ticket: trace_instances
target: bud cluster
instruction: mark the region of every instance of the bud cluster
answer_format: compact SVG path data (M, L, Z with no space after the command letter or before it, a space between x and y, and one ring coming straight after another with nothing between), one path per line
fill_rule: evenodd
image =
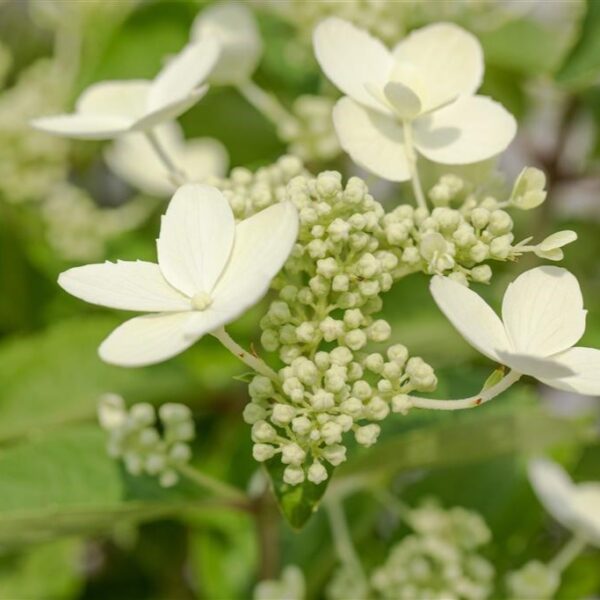
M374 571L370 581L378 598L386 599L441 598L455 598L467 600L480 600L489 597L493 587L494 569L490 562L478 553L481 547L490 541L491 533L479 514L459 507L446 510L431 502L409 512L408 522L414 532L393 547L385 563Z
M325 172L314 178L299 175L288 184L287 196L299 209L300 231L297 243L284 269L273 283L279 294L261 321L262 344L266 350L278 353L285 366L279 373L278 382L259 375L250 384L251 401L244 413L245 420L252 425L253 453L257 461L265 461L277 455L285 465L284 480L292 486L307 480L318 485L328 477L328 466L337 466L346 459L345 433L352 435L357 443L368 447L375 443L380 432L379 423L393 411L405 412L407 408L406 394L415 391L431 391L438 383L431 367L418 357L410 357L406 348L399 344L391 345L384 354L369 352L369 344L387 342L392 330L388 322L374 316L382 307L381 294L391 288L398 265L398 258L384 240L382 225L385 210L372 197L361 179L352 177L344 188L339 172Z
M115 394L106 394L101 398L98 408L98 416L100 424L108 433L107 450L110 456L122 459L126 469L130 474L136 476L144 474L157 477L162 487L170 487L176 484L179 479L177 468L191 460L191 449L189 443L195 436L194 425L190 409L183 404L169 403L162 405L157 412L151 404L145 403L134 404L127 410L123 398Z

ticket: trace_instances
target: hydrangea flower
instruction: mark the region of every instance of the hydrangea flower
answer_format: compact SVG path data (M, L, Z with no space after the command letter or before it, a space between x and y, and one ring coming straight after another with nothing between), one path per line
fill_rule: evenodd
M503 300L501 320L481 297L471 290L448 278L436 276L432 279L430 290L437 304L458 331L473 347L492 360L509 367L517 373L530 375L555 388L590 395L600 395L600 350L573 346L584 334L586 314L578 280L564 268L545 266L532 269L522 274L508 287Z
M292 203L282 202L260 212L236 225L229 203L217 188L200 184L187 184L177 190L163 218L157 245L158 264L143 261L94 264L70 269L60 275L58 282L66 291L88 302L112 308L152 313L128 320L109 335L99 348L100 357L108 363L124 366L141 366L163 361L185 350L204 335L215 331L236 318L265 294L274 275L279 271L293 247L298 231L298 213Z
M104 157L111 170L122 179L134 187L149 195L160 197L167 197L174 193L177 187L165 165L145 136L140 133L132 133L118 138L105 150ZM161 146L169 155L188 182L201 182L211 176L222 177L226 172L229 160L227 151L221 142L212 138L200 138L185 140L182 129L176 120L159 125L154 132Z
M216 84L234 84L242 82L250 78L258 65L263 51L263 46L258 27L252 11L242 3L236 2L228 2L214 5L208 7L198 14L191 28L191 40L202 40L208 37L214 37L219 43L222 49L219 59L210 76L210 81Z
M146 131L165 121L174 119L189 109L208 91L208 85L204 83L220 56L220 45L212 38L206 37L199 41L188 45L167 63L153 80L136 80L108 81L96 83L87 88L78 99L74 113L42 117L34 120L30 123L37 129L57 135L74 138L99 140L112 138L135 131Z
M320 23L314 31L314 46L317 59L326 75L346 96L339 100L334 110L334 125L343 148L358 164L387 180L404 181L411 179L411 164L414 160L413 148L432 161L447 164L468 164L484 160L503 152L516 134L516 121L501 105L486 97L474 95L481 83L484 68L482 52L479 42L472 34L451 23L436 23L413 32L390 51L377 39L348 22L332 16Z
M600 482L587 482L575 484L561 466L547 459L535 459L529 463L528 472L530 482L538 498L550 514L562 525L595 546L600 547Z

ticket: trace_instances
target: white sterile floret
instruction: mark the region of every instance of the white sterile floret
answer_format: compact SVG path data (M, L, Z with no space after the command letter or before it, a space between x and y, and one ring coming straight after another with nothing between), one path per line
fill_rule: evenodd
M575 484L561 466L547 459L535 459L530 462L528 467L529 479L534 490L539 499L549 513L562 525L595 546L600 547L600 482L587 482Z
M177 190L163 218L157 246L158 264L140 261L96 264L70 269L59 276L59 284L71 294L92 303L113 308L151 313L128 321L116 329L102 344L99 351L101 358L107 362L123 366L141 366L163 361L185 350L207 333L211 333L237 318L265 294L272 279L286 260L295 242L298 229L297 211L290 202L278 203L237 224L227 201L216 188L199 184L187 184Z
M251 77L259 62L263 50L263 46L257 23L251 10L241 2L225 2L210 6L200 12L192 24L191 33L191 39L201 41L207 38L215 38L222 49L217 63L210 75L209 80L216 84L229 84L242 83Z
M335 106L333 115L335 128L342 147L361 166L388 180L403 181L410 179L410 173L405 124L411 124L412 139L407 142L431 161L447 164L467 164L485 160L505 150L516 133L516 121L501 105L486 97L474 95L482 81L484 65L481 47L476 37L452 23L436 23L413 32L390 51L377 39L343 19L331 16L316 27L313 38L316 57L326 75L345 95Z
M204 83L219 58L220 48L215 39L207 38L188 45L177 55L170 60L153 80L118 80L95 83L86 89L78 99L74 113L36 118L31 124L34 128L65 137L102 140L114 138L127 133L151 130L162 122L175 119L194 105L208 91L208 85Z
M526 167L521 172L514 185L510 199L511 204L523 210L529 210L535 208L544 202L548 193L545 191L546 177L543 171L533 167Z
M430 289L437 304L461 335L475 348L490 359L507 366L517 373L529 375L552 387L587 395L600 395L600 350L574 346L584 333L586 314L580 289L577 279L565 269L551 266L542 266L525 272L509 285L504 295L501 320L481 297L471 290L447 278L437 276L432 279Z
M577 233L571 230L563 230L550 235L534 248L534 252L537 256L548 260L559 261L563 259L564 255L562 248L563 247L577 240Z
M119 177L135 188L149 195L160 197L170 196L178 187L172 180L171 175L143 133L132 133L116 139L104 152L105 160L112 171ZM229 160L227 151L221 142L212 138L200 138L185 140L182 129L176 121L160 124L154 132L161 145L171 158L188 182L201 182L210 177L222 177L227 169Z

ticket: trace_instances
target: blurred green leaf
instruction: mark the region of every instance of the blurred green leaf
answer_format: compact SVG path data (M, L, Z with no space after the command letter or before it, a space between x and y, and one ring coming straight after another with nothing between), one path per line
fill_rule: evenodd
M191 570L203 597L212 598L244 599L248 597L248 591L254 579L254 574L257 564L257 555L255 525L251 515L215 508L193 518L192 523L193 528L190 539Z
M109 458L105 450L105 433L98 427L87 425L64 429L8 448L0 452L0 480L3 484L0 499L0 543L24 543L50 539L59 535L88 533L112 528L119 519L139 520L164 516L186 509L200 509L207 493L185 481L173 488L163 490L154 479L128 477L115 460Z
M486 63L499 67L532 76L550 72L555 68L563 53L564 43L561 39L560 32L551 30L540 23L529 19L519 19L507 21L495 29L482 33L480 38L484 51Z
M317 509L330 481L334 468L325 463L329 477L323 482L317 485L306 480L301 485L291 486L283 481L283 472L286 466L282 463L280 457L276 457L266 462L265 466L271 480L275 495L282 513L291 526L295 529L301 529Z
M598 82L600 75L600 2L596 0L586 0L586 11L582 23L580 35L556 74L556 78L558 82L571 85L579 85Z
M118 322L112 316L89 316L62 321L40 333L0 343L0 441L11 439L45 428L94 417L99 396L106 392L120 393L128 401L156 401L180 396L193 390L193 382L179 364L169 363L148 369L124 369L104 364L97 355L97 346Z
M0 560L0 597L4 599L21 599L52 598L52 600L64 600L75 597L83 583L83 572L78 566L82 559L83 545L81 541L69 537L58 541L42 544L18 553L4 556Z

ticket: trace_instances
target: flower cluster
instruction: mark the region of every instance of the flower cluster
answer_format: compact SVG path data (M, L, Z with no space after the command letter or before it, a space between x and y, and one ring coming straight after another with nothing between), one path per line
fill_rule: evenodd
M283 599L290 600L304 600L305 596L305 580L302 571L296 565L288 565L282 571L279 579L267 580L260 581L254 588L253 596L254 600L279 600Z
M288 150L291 154L299 157L305 161L324 161L331 160L339 154L341 150L333 125L332 112L335 102L328 97L311 95L302 95L295 100L292 107L293 113L296 118L283 123L278 132L281 139L288 143Z
M547 600L553 597L560 584L560 573L556 570L536 560L527 562L520 570L510 572L506 578L506 583L511 596L517 598L535 598L539 600Z
M386 241L383 228L384 209L372 197L361 179L352 177L344 188L339 173L325 172L314 178L300 176L291 181L286 195L297 207L300 217L300 230L297 243L283 270L273 283L279 294L261 321L263 346L269 351L277 351L285 366L279 373L279 382L258 375L250 385L251 401L243 416L251 424L255 458L261 462L279 454L286 467L284 477L288 484L299 484L306 478L315 484L327 479L327 463L336 466L345 460L344 433L352 431L358 444L371 446L381 432L378 423L392 411L403 412L405 395L411 391L427 391L435 388L436 378L431 367L418 357L410 357L406 348L399 344L391 345L384 354L368 351L367 344L387 342L392 329L385 320L374 317L382 308L381 294L391 288L399 266L399 252L392 251Z
M169 403L162 405L158 411L159 424L155 408L147 403L136 403L128 411L122 398L114 394L107 394L101 398L98 409L98 415L101 426L108 432L107 450L110 456L123 459L125 467L130 474L137 475L145 474L158 477L161 486L168 487L175 485L179 479L177 468L191 459L191 450L189 443L195 436L194 425L190 409L183 404Z
M371 583L378 597L386 599L443 598L458 598L468 600L477 600L489 597L494 577L494 569L490 562L479 554L480 548L490 541L491 534L481 515L457 506L446 511L434 503L426 503L410 512L410 524L414 532L393 547L385 563L373 572Z

